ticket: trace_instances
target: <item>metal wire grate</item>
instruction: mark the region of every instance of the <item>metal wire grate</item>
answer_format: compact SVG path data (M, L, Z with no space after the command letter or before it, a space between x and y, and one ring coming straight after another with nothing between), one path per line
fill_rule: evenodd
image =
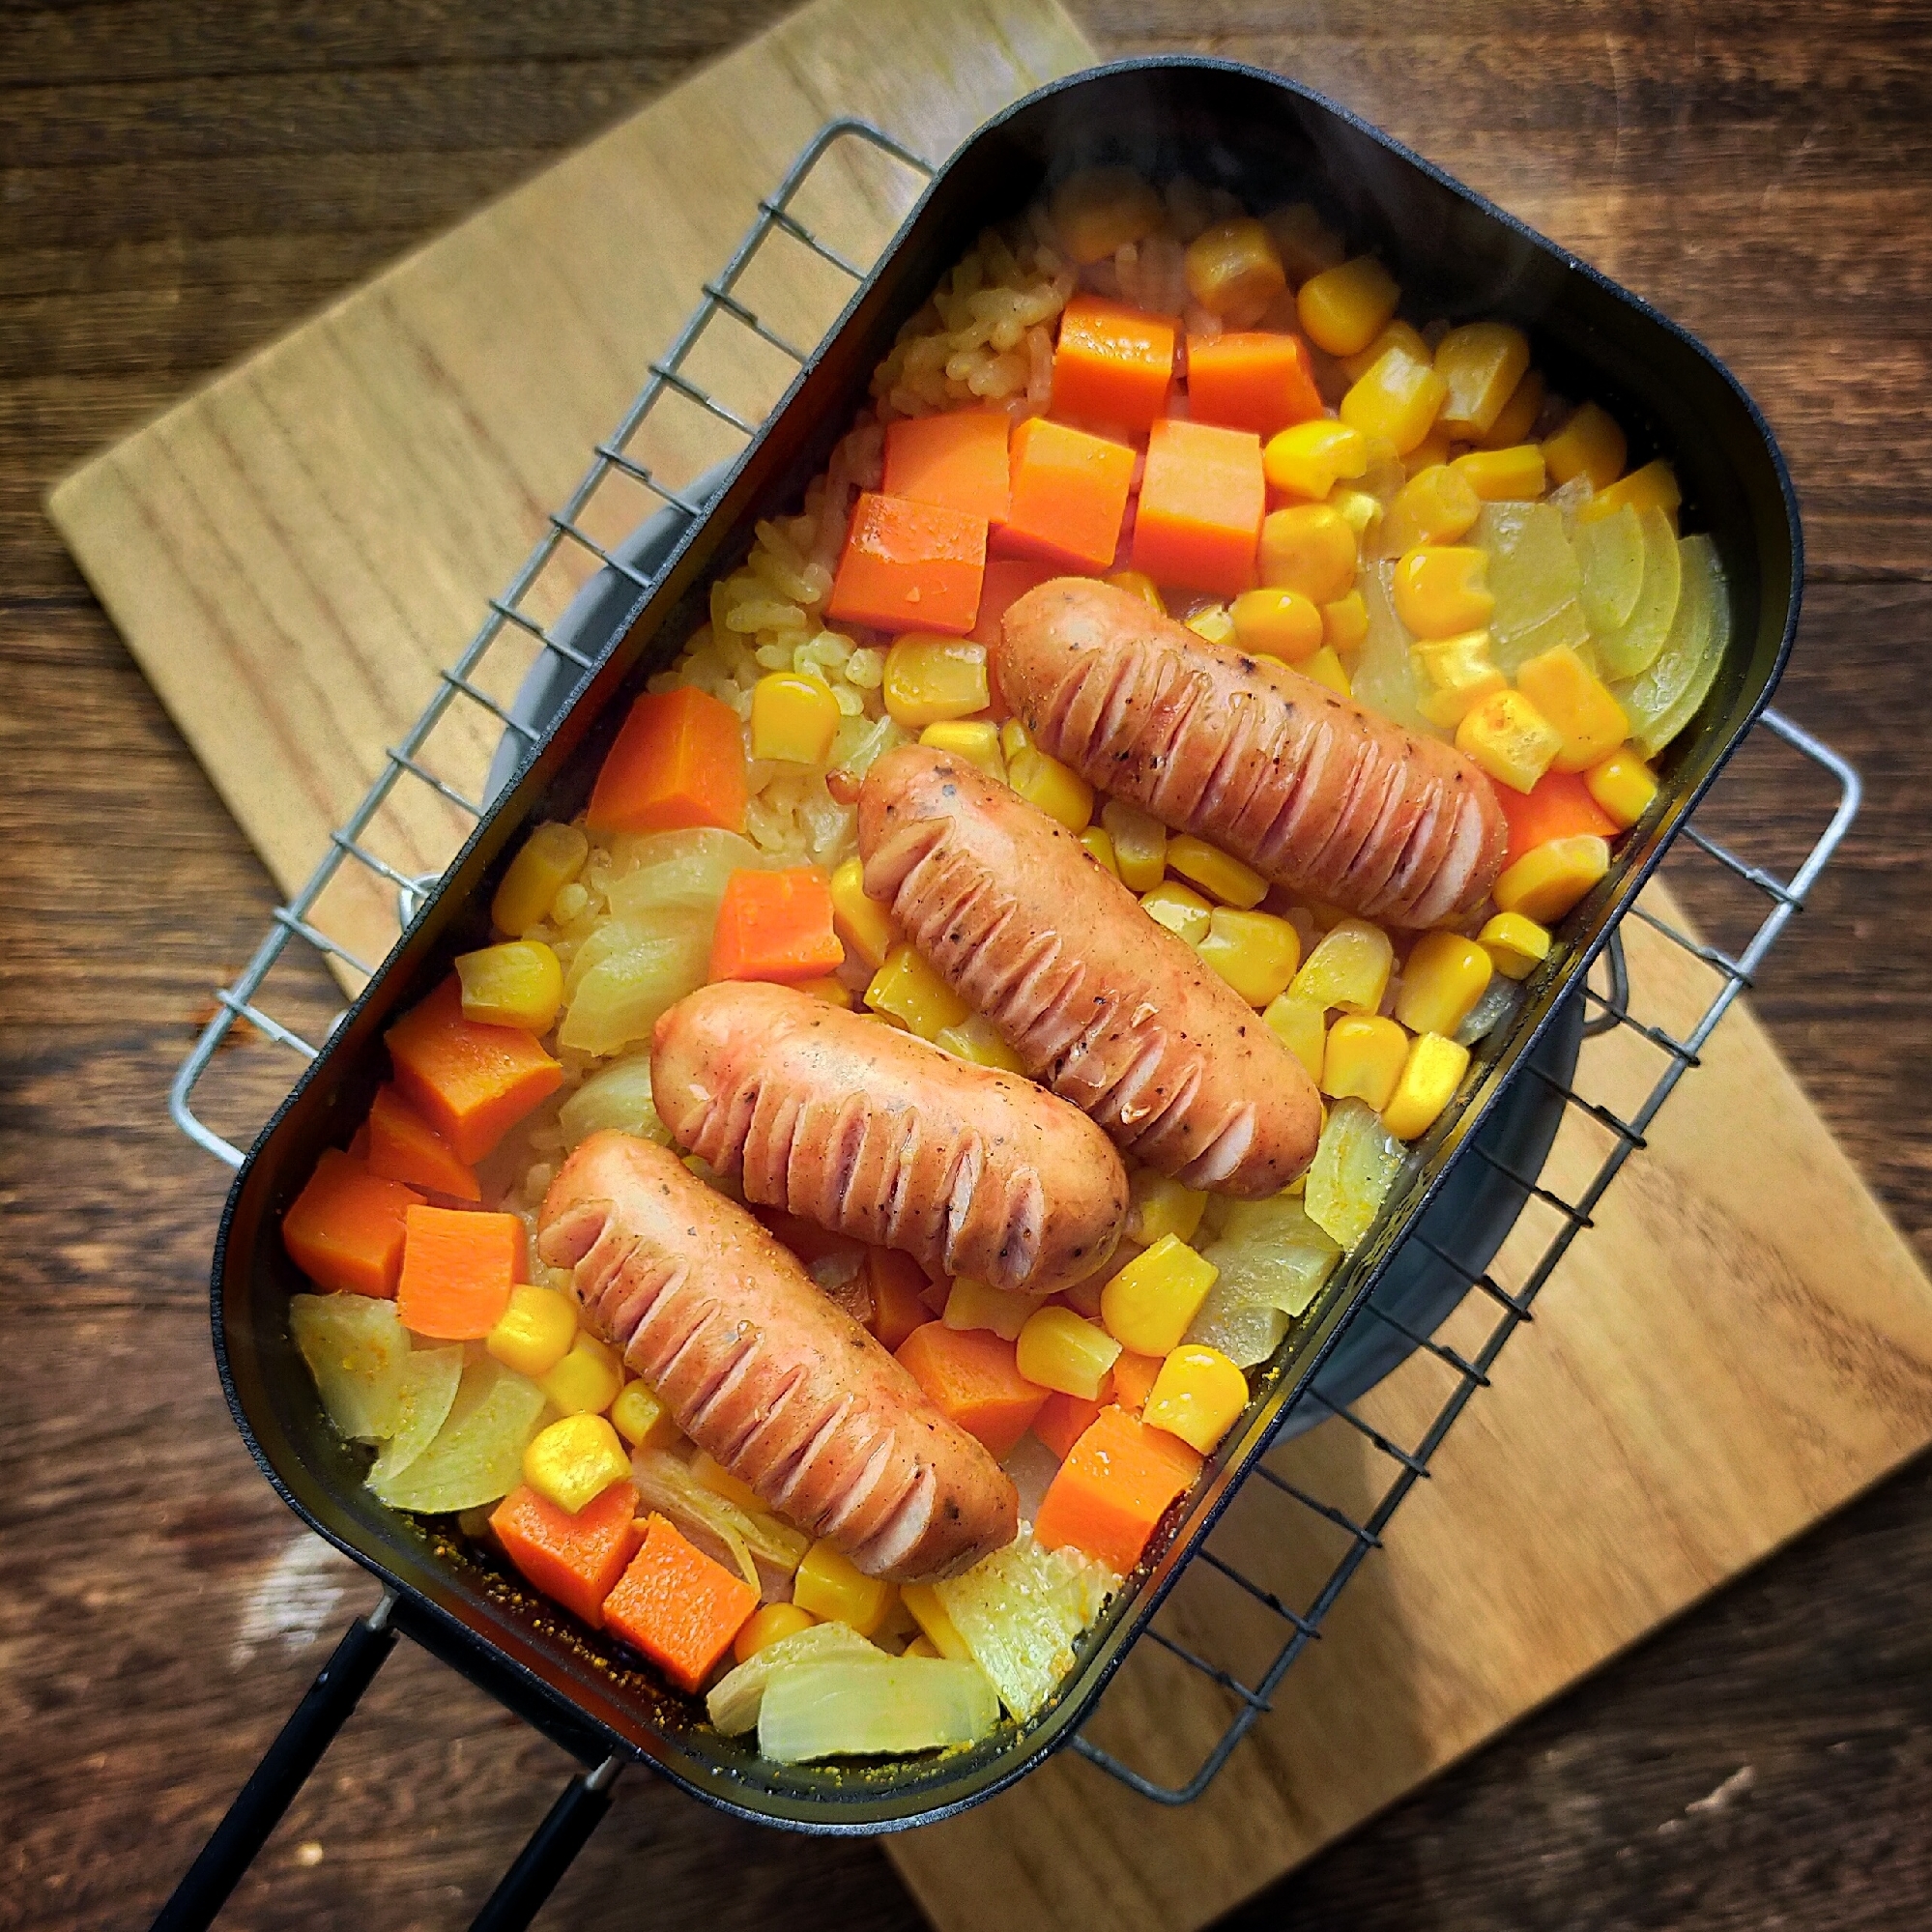
M1277 1451L1256 1467L1236 1507L1283 1510L1342 1546L1297 1590L1270 1586L1229 1553L1231 1512L1205 1545L1131 1659L1157 1654L1210 1681L1226 1700L1226 1722L1188 1770L1139 1770L1087 1733L1107 1726L1108 1699L1073 1744L1082 1755L1152 1802L1182 1805L1200 1796L1269 1704L1413 1486L1429 1476L1431 1460L1569 1249L1734 999L1748 985L1849 827L1860 798L1858 774L1825 744L1770 711L1746 742L1757 751L1794 758L1822 780L1819 834L1785 872L1739 854L1693 822L1684 836L1761 910L1734 951L1686 934L1641 901L1631 911L1647 941L1684 954L1709 976L1707 994L1689 1015L1647 1012L1641 960L1633 974L1615 939L1586 993L1590 1035L1625 1035L1658 1056L1656 1074L1641 1090L1590 1093L1591 1053L1569 1083L1529 1067L1564 1103L1566 1119L1608 1140L1601 1154L1559 1183L1551 1172L1516 1174L1473 1141L1470 1149L1530 1197L1521 1228L1540 1216L1549 1229L1540 1245L1513 1239L1503 1261L1473 1271L1424 1234L1412 1235L1469 1284L1463 1308L1432 1337L1415 1332L1370 1301L1354 1318L1385 1324L1449 1375L1452 1386L1407 1447L1355 1405L1332 1405L1312 1390L1303 1399L1363 1437L1388 1480L1367 1506L1325 1497ZM868 122L832 121L797 158L678 336L527 561L398 745L301 891L274 913L270 930L244 970L216 995L217 1006L170 1087L170 1113L186 1135L232 1167L244 1153L195 1113L196 1091L238 1020L306 1061L317 1049L263 1006L264 985L295 940L351 983L373 968L318 922L318 904L350 862L394 894L398 931L415 914L427 880L372 849L371 832L402 785L414 785L447 811L449 855L485 808L435 765L427 747L452 706L476 706L527 755L536 736L489 687L493 657L509 640L523 644L522 667L548 651L581 678L593 663L533 615L533 591L566 547L646 590L650 580L587 528L595 502L619 478L693 516L703 507L639 456L639 432L666 396L676 396L745 440L760 426L688 373L693 352L713 325L730 324L801 366L807 356L737 294L761 249L781 235L855 284L868 272L798 216L801 191L827 156L849 142L920 180L932 167ZM1259 1621L1245 1632L1253 1658L1217 1660L1190 1641L1189 1589L1233 1588ZM1444 1339L1485 1307L1485 1326L1458 1347ZM1307 1540L1288 1533L1268 1540L1306 1551Z

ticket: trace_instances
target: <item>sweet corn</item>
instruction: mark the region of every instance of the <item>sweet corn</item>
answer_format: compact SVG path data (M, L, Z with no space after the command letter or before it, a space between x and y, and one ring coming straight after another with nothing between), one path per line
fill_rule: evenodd
M853 1010L854 1000L851 991L836 978L824 977L796 983L796 991L847 1011Z
M547 1372L533 1378L551 1404L565 1416L589 1414L600 1415L608 1410L619 1394L624 1378L618 1357L608 1346L580 1327L568 1349Z
M884 1623L894 1604L896 1593L892 1584L865 1575L827 1541L821 1540L810 1547L793 1576L793 1603L817 1619L845 1623L862 1636L872 1636Z
M1377 498L1364 491L1338 484L1329 494L1325 502L1343 517L1356 535L1358 555L1378 530L1383 517L1383 505Z
M554 950L539 941L523 939L505 942L457 957L455 964L462 990L462 1008L465 1019L482 1024L505 1025L539 1034L548 1031L562 1006L563 995L562 967Z
M932 723L964 717L985 709L990 701L985 646L957 638L910 632L896 637L886 655L881 692L887 712L902 728L917 732Z
M1033 741L1023 722L1017 718L1010 718L999 727L999 738L1002 754L1009 762L1022 751L1032 746Z
M1213 908L1207 900L1184 885L1165 881L1141 895L1140 903L1150 917L1192 946L1197 944L1209 931Z
M1068 766L1031 746L1024 748L1008 760L1008 782L1020 795L1076 833L1085 829L1093 813L1093 790L1086 780Z
M1399 289L1386 268L1374 256L1361 256L1312 275L1297 292L1296 309L1303 331L1315 345L1336 357L1355 355L1370 345L1394 314L1399 300Z
M1231 644L1234 638L1234 625L1230 610L1226 603L1216 602L1201 609L1186 620L1186 627L1213 644Z
M1394 444L1399 455L1412 451L1429 435L1448 392L1447 385L1427 360L1416 358L1400 345L1394 345L1346 391L1340 406L1341 420L1369 435L1381 435Z
M1493 970L1491 960L1481 944L1450 931L1433 931L1423 934L1412 946L1403 967L1395 1012L1396 1019L1413 1033L1454 1036L1488 986Z
M1469 1050L1435 1032L1424 1032L1412 1041L1394 1093L1381 1110L1383 1126L1398 1139L1411 1140L1427 1131L1454 1097L1469 1061Z
M1621 829L1635 823L1648 809L1658 791L1657 778L1634 751L1623 746L1586 770L1583 781L1592 797Z
M1542 413L1546 393L1544 378L1539 370L1531 367L1518 383L1487 434L1477 441L1484 449L1498 449L1516 446L1529 438Z
M577 878L588 857L589 842L585 833L575 825L551 822L535 828L504 874L492 902L491 914L494 927L517 938L547 916L559 891Z
M1493 661L1491 634L1486 630L1475 630L1453 637L1411 646L1411 655L1426 686L1418 702L1420 710L1433 723L1452 729L1480 702L1506 687L1507 678Z
M865 991L864 1004L873 1011L895 1017L922 1038L935 1041L941 1030L962 1025L972 1011L908 942L895 943Z
M1258 904L1268 891L1268 881L1250 867L1217 848L1188 833L1170 837L1167 850L1168 868L1226 905L1247 909Z
M1563 917L1603 878L1608 869L1610 853L1606 841L1593 835L1574 835L1539 845L1505 870L1493 888L1494 902L1503 912L1516 912L1546 927Z
M1345 1015L1328 1029L1319 1088L1332 1099L1359 1098L1379 1113L1393 1096L1408 1053L1408 1037L1394 1020L1372 1015Z
M1479 496L1459 468L1438 463L1413 475L1394 499L1385 517L1382 539L1386 550L1405 551L1424 544L1448 544L1456 542L1473 527L1482 508Z
M968 1277L957 1277L951 1283L942 1318L946 1326L957 1331L988 1329L1005 1341L1017 1341L1026 1322L1039 1306L1033 1297L1002 1290Z
M1117 1272L1102 1290L1101 1312L1106 1329L1123 1347L1140 1354L1163 1356L1178 1344L1218 1276L1218 1269L1174 1235L1166 1235Z
M1398 561L1393 581L1393 599L1398 617L1414 636L1425 639L1447 638L1486 625L1494 609L1494 597L1486 586L1487 554L1479 548L1424 545L1407 550Z
M1322 1012L1333 1007L1349 1014L1374 1014L1379 1008L1393 967L1393 946L1386 932L1370 922L1346 916L1335 924L1314 946L1289 985L1289 995Z
M1563 743L1552 761L1555 769L1566 772L1585 771L1623 744L1629 730L1629 720L1620 704L1572 646L1555 647L1522 663L1517 670L1517 686L1560 735Z
M1451 435L1464 441L1479 441L1489 434L1529 367L1529 343L1522 331L1499 322L1475 322L1451 330L1434 348L1433 367L1445 381L1447 394L1442 413L1442 425Z
M938 1658L942 1655L931 1641L921 1632L910 1639L899 1654L904 1658ZM903 1609L904 1585L901 1590Z
M1342 597L1322 606L1323 643L1339 653L1358 649L1368 635L1368 620L1366 604L1360 591L1351 591Z
M1280 254L1266 227L1254 216L1239 216L1209 225L1186 248L1183 266L1188 290L1197 303L1234 328L1252 327L1285 289L1286 279Z
M619 1432L633 1448L646 1449L668 1448L680 1434L673 1416L651 1389L643 1380L632 1380L625 1385L611 1405L608 1416Z
M761 1651L783 1639L814 1626L819 1621L793 1601L776 1601L761 1605L742 1626L734 1641L733 1653L735 1662L744 1663Z
M1531 700L1519 691L1507 689L1490 694L1467 712L1456 729L1456 746L1497 781L1526 794L1549 767L1563 744L1562 735L1543 716Z
M786 761L815 765L824 764L842 716L829 685L818 678L791 673L774 673L761 678L753 687L751 708L751 756L756 759Z
M1479 932L1478 940L1490 957L1494 969L1513 981L1521 981L1548 955L1552 941L1548 930L1519 912L1500 912L1491 917Z
M1269 439L1263 450L1264 474L1270 488L1313 501L1325 499L1340 479L1361 477L1370 461L1367 440L1358 429L1334 419L1319 418L1287 426Z
M1561 486L1580 475L1588 476L1594 491L1607 490L1623 474L1629 450L1625 434L1614 418L1594 402L1585 402L1574 411L1561 429L1543 443L1542 452L1550 476Z
M1279 249L1286 274L1297 285L1322 270L1341 264L1346 253L1344 242L1326 224L1312 204L1302 202L1283 205L1262 217Z
M981 1066L1022 1075L1025 1070L1019 1056L984 1017L973 1013L959 1025L944 1028L935 1036L935 1044L956 1056Z
M947 720L927 726L920 734L920 744L939 750L973 764L1000 783L1007 783L1006 761L999 742L998 727L987 720Z
M1167 607L1158 588L1150 577L1144 573L1134 569L1125 569L1109 574L1104 581L1112 586L1139 597L1159 615L1167 616Z
M549 1372L567 1354L578 1329L577 1306L570 1297L547 1287L524 1283L512 1286L505 1312L484 1341L488 1354L507 1368L533 1380Z
M1208 1197L1204 1192L1194 1190L1150 1168L1137 1169L1130 1178L1130 1209L1125 1237L1141 1247L1149 1247L1169 1234L1183 1242L1191 1242L1200 1223Z
M901 1603L915 1624L933 1655L960 1661L971 1661L970 1652L933 1585L929 1583L908 1583L900 1585Z
M1296 667L1303 675L1326 686L1343 698L1352 699L1352 683L1335 649L1325 644Z
M1452 467L1465 477L1476 496L1485 502L1536 500L1542 496L1545 487L1544 458L1540 447L1533 444L1521 444L1499 449L1472 451L1455 459Z
M524 1481L540 1495L571 1514L578 1514L602 1491L630 1473L629 1456L610 1422L601 1414L568 1414L536 1432L523 1451L522 1471Z
M1673 519L1681 502L1681 490L1671 465L1663 459L1657 459L1597 492L1577 513L1578 522L1594 521L1610 516L1628 503L1640 512L1655 507Z
M1121 876L1111 837L1103 826L1088 825L1080 835L1080 842L1091 857L1117 879Z
M1101 822L1112 842L1118 874L1123 883L1139 894L1159 885L1166 875L1167 829L1157 819L1123 799L1110 798L1102 808Z
M1075 264L1082 266L1112 256L1119 247L1138 242L1163 223L1167 212L1159 193L1139 172L1123 166L1095 166L1075 171L1054 187L1049 208L1055 237Z
M1447 467L1455 448L1452 439L1438 426L1432 428L1425 438L1400 458L1405 477L1411 479L1428 468Z
M561 928L572 925L582 916L590 903L590 892L580 881L571 880L560 887L552 903L548 916L551 923Z
M1250 590L1236 598L1230 608L1235 644L1242 651L1293 663L1309 656L1323 641L1323 618L1321 610L1299 591L1283 588Z
M832 873L830 886L836 933L850 952L877 971L899 939L898 930L885 907L864 893L862 861L855 856L843 861Z
M1324 503L1292 505L1267 514L1263 522L1258 550L1258 569L1264 587L1296 590L1317 605L1331 601L1353 588L1358 555L1356 533L1347 520L1332 505Z
M1263 1008L1286 990L1300 962L1300 939L1290 922L1265 912L1221 907L1214 908L1207 932L1197 942L1198 955L1251 1005Z
M1373 341L1356 355L1340 359L1341 366L1350 385L1359 381L1391 347L1399 347L1414 359L1426 364L1431 361L1432 354L1421 332L1406 321L1397 317L1384 327Z
M701 1449L692 1457L688 1465L690 1475L698 1485L741 1510L753 1513L763 1512L767 1507L754 1488L735 1476L707 1452Z
M1212 1453L1245 1408L1249 1394L1246 1376L1229 1357L1205 1343L1184 1343L1168 1352L1157 1374L1142 1410L1143 1423L1177 1436L1204 1456Z
M1312 1080L1319 1081L1325 1047L1324 1008L1299 996L1291 990L1269 1002L1262 1015L1264 1024L1302 1063Z
M1016 1366L1021 1376L1036 1385L1088 1400L1097 1399L1122 1345L1105 1331L1066 1307L1052 1306L1036 1309L1024 1325L1017 1341Z

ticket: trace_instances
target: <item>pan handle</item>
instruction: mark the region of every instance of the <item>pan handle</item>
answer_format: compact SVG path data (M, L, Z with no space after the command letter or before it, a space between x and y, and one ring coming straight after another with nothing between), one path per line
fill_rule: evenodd
M472 1922L471 1932L524 1932L610 1807L611 1791L623 1761L615 1754L567 1784L518 1857Z

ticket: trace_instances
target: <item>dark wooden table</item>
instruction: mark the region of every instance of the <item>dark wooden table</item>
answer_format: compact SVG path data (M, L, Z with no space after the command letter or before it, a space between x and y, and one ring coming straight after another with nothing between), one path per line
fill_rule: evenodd
M78 0L0 22L0 1172L7 1257L0 1338L0 1926L135 1926L154 1911L370 1586L349 1564L302 1544L230 1427L209 1358L203 1274L225 1178L167 1125L164 1090L221 977L251 948L273 902L268 882L40 513L42 493L83 455L775 14L771 0L410 6L391 0ZM1923 7L1399 0L1282 7L1090 0L1078 11L1108 50L1207 46L1290 71L1379 121L1655 299L1728 357L1784 439L1811 540L1804 628L1779 702L1861 764L1866 815L1759 991L1758 1005L1819 1104L1922 1253L1932 1241L1932 1134L1922 1089L1932 1047L1932 897L1924 883L1932 711L1932 12ZM1932 1895L1932 1469L1921 1464L1282 1886L1241 1922L1312 1928L1922 1926ZM561 1754L405 1646L239 1893L226 1922L363 1927L464 1923L568 1772ZM558 1897L551 1923L884 1928L917 1918L876 1848L761 1834L636 1777ZM1775 832L1783 799L1745 784L1720 808L1738 825Z

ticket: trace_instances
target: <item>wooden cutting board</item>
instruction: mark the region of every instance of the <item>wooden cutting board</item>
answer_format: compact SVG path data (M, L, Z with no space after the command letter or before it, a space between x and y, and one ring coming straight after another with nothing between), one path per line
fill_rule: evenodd
M962 1820L887 1841L897 1867L945 1932L1200 1925L1712 1590L1932 1441L1932 1289L1746 1012L1727 1020L1472 1406L1261 1724L1202 1801L1180 1812L1152 1806L1070 1756ZM819 0L89 463L54 494L54 519L198 755L284 888L296 888L541 529L774 182L827 117L859 111L935 159L1004 101L1091 57L1077 28L1046 0ZM1150 1774L1184 1777L1230 1716L1227 1697L1143 1644L1102 1704L1094 1735ZM1235 1504L1214 1546L1294 1602L1336 1557L1332 1536L1255 1483ZM801 213L857 260L884 240L917 184L890 165L839 154ZM1248 1674L1279 1644L1280 1627L1198 1566L1168 1611L1173 1633ZM1331 1424L1273 1458L1313 1493L1366 1514L1390 1472L1363 1436ZM1685 1025L1712 993L1705 969L1631 922L1631 969L1641 1017ZM814 339L849 286L800 254L755 295L760 311L796 342ZM463 822L418 789L372 841L400 869L440 866ZM1419 1358L1367 1400L1363 1412L1398 1440L1414 1441L1445 1392L1444 1370ZM1629 1108L1657 1075L1652 1051L1626 1033L1586 1046L1581 1084L1591 1097ZM365 882L325 908L325 928L372 960L395 930L389 894ZM647 453L676 481L731 448L732 440L690 411L660 424ZM434 769L475 796L496 734L477 712L459 716L432 747ZM785 371L752 356L722 357L702 379L754 416ZM1553 1155L1555 1184L1572 1187L1602 1157L1601 1132L1572 1118ZM1549 1228L1523 1227L1497 1271L1519 1276ZM1443 1339L1472 1347L1480 1318L1466 1309ZM538 587L553 612L584 573Z

